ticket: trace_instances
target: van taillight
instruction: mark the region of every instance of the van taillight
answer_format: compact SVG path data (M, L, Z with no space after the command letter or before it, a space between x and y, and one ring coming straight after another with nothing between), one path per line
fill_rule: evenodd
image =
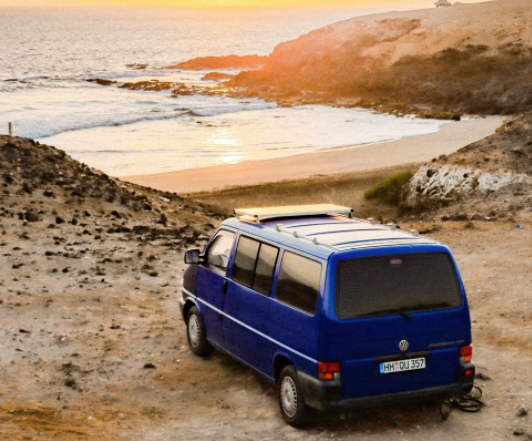
M471 363L472 359L472 355L473 349L472 345L468 345L468 346L461 347L460 352L460 357L461 355L460 361L464 363Z
M318 379L324 381L334 381L334 374L340 372L340 362L318 362Z

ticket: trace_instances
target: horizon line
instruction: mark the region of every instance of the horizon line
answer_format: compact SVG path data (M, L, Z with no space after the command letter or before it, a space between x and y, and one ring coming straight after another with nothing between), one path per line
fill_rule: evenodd
M0 5L0 9L87 9L99 10L112 9L177 9L200 10L246 10L269 9L339 9L362 10L377 10L398 11L422 9L433 9L429 7L416 5L400 7L392 6L373 6L373 7L359 6L339 5L284 5L270 6L266 5L248 6L188 6L184 5L180 6L174 5L117 5L103 6L81 5Z

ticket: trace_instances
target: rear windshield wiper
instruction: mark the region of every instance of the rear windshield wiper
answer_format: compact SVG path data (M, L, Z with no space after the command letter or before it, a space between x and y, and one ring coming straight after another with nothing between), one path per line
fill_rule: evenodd
M356 316L360 318L365 317L377 316L386 314L391 313L395 313L399 314L408 320L413 320L412 316L406 313L404 309L385 309L387 310L382 310L363 314Z
M445 308L452 306L447 302L439 302L441 303L425 304L421 304L416 306L405 308L404 309L408 311L430 310L434 309Z

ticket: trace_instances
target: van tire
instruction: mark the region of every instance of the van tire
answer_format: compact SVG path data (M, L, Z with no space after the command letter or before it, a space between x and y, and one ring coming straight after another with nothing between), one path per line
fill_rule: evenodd
M293 365L287 365L281 372L278 382L278 397L281 414L287 423L296 428L304 428L309 426L313 419L313 410L306 405L300 385L297 371Z
M205 327L199 311L196 306L192 306L187 315L187 337L189 346L193 353L199 356L206 356L213 352L213 347L206 338Z

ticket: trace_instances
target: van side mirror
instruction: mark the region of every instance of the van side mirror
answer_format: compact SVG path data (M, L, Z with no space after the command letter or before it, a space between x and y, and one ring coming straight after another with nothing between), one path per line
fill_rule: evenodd
M196 249L191 249L186 251L185 256L185 263L188 264L198 264L202 262L203 260L200 255L200 250L195 248Z

